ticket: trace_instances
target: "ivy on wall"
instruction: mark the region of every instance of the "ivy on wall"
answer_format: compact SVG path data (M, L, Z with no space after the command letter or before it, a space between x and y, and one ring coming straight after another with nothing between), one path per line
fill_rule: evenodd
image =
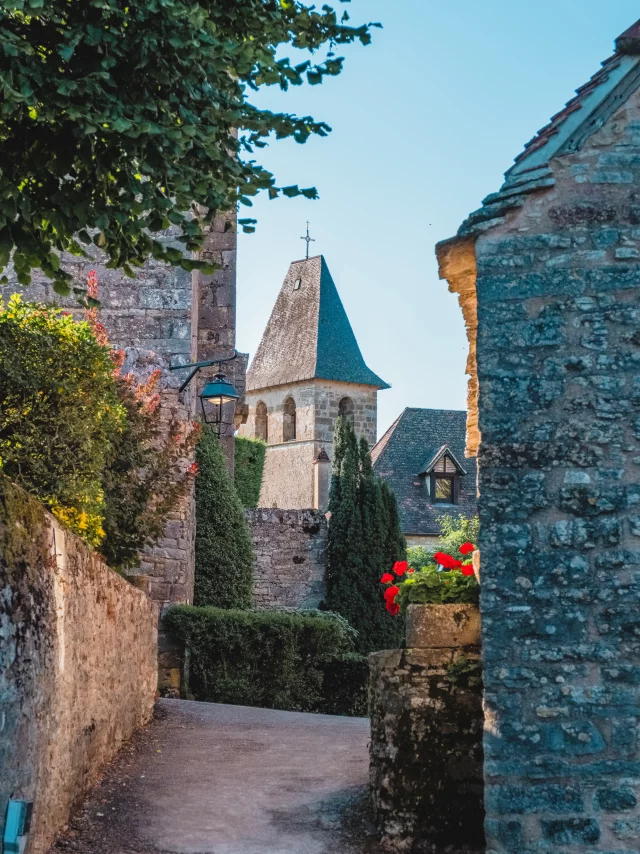
M250 509L257 507L260 495L266 452L266 443L261 440L241 437L235 437L235 454L234 483L240 499L244 507Z

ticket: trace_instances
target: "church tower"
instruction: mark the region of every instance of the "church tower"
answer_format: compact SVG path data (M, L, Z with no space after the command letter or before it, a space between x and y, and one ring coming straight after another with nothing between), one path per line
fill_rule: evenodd
M325 260L321 255L291 264L258 349L247 374L246 400L249 415L239 431L241 436L264 439L268 444L259 506L286 509L326 508L335 423L339 415L349 420L358 436L364 436L372 447L376 441L377 415L377 391L390 387L366 365Z

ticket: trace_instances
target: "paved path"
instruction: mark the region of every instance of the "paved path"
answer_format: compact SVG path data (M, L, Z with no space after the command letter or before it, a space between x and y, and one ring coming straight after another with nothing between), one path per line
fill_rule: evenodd
M161 700L156 720L124 749L50 854L77 851L87 854L302 854L371 854L377 853L368 812L368 720L285 712L173 700Z

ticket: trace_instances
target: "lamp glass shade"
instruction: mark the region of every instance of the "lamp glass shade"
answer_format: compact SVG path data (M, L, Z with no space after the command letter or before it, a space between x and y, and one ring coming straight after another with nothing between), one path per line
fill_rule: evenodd
M199 395L203 402L209 401L217 405L233 402L238 400L240 396L233 384L228 381L224 375L218 374L214 379L206 384L203 390Z

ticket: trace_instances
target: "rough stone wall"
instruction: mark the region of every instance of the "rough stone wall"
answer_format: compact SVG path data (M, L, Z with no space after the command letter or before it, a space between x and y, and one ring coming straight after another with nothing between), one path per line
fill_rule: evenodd
M370 655L371 675L370 706L371 728L371 786L376 817L386 852L410 852L414 854L484 854L483 817L482 692L478 648L473 648L389 650Z
M297 511L293 510L258 509L244 512L251 530L256 557L255 578L253 594L254 606L260 609L285 608L301 609L317 608L326 595L326 551L328 532L327 522L323 514L310 510Z
M350 397L354 404L354 428L357 435L365 437L372 447L375 442L377 426L377 393L372 387L316 380L307 384L283 386L248 393L245 398L248 409L247 421L239 428L239 435L256 438L256 408L259 402L266 404L268 416L268 443L260 502L260 507L278 507L288 509L305 509L314 506L313 479L313 461L321 447L332 458L335 424L339 414L339 403L345 397ZM283 415L284 401L291 396L296 402L296 442L283 442Z
M486 719L487 837L490 852L564 854L637 852L640 847L640 392L640 96L637 92L577 153L552 160L555 185L477 239L478 361L480 433L479 500Z
M16 545L4 536L0 557L0 722L0 829L8 798L17 798L35 802L28 854L45 854L59 828L67 822L70 813L126 740L151 718L157 683L157 606L110 568L42 510L30 519L43 520L39 529L30 528L24 515L20 518L28 533L27 557L17 557Z

